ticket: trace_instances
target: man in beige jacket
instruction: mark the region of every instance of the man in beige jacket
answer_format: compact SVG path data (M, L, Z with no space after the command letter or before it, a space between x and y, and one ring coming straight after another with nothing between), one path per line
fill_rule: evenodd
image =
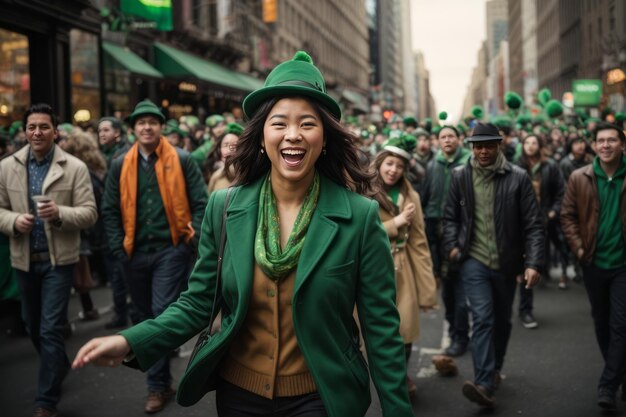
M53 417L57 415L56 406L60 399L62 382L69 369L69 361L66 354L62 330L66 320L74 267L79 258L80 230L93 225L97 218L96 205L88 169L83 162L65 152L54 143L58 136L56 115L48 104L35 104L28 109L24 117L24 124L28 145L0 162L0 232L10 237L11 263L16 270L24 308L24 314L32 341L41 356L34 416Z

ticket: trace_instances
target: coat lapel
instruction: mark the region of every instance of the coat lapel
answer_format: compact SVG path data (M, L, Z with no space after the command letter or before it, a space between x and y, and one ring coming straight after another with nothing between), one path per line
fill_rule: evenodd
M66 157L61 148L55 145L56 146L49 170L44 181L42 188L42 194L45 195L48 189L53 183L59 179L64 175L64 171L62 167L66 162Z
M259 182L239 188L233 195L227 211L227 220L226 224L227 236L227 244L238 288L245 289L248 293L252 286L252 278L254 270L254 241L257 224L259 194L262 181L257 181Z
M310 277L313 270L318 264L331 245L338 230L338 226L334 218L350 219L351 215L350 205L347 200L346 190L345 190L322 175L320 175L321 183L319 200L315 211L311 220L304 245L296 272L294 295L297 293L305 281Z

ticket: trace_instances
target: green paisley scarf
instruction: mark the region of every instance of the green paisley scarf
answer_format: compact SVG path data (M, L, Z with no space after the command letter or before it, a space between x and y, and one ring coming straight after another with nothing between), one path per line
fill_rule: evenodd
M319 197L320 185L319 175L317 171L297 217L285 248L281 250L280 241L280 222L277 210L276 200L272 190L270 175L265 179L260 192L258 225L255 240L255 260L263 272L273 281L277 281L287 276L295 269L305 241L305 236Z

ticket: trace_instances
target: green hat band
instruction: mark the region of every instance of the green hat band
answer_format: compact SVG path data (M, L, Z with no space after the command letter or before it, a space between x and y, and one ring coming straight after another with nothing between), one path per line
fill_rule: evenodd
M261 105L266 101L274 97L287 96L303 96L314 100L331 112L337 120L341 119L341 110L335 100L326 93L325 81L320 71L313 63L311 58L306 52L298 51L291 60L283 62L274 68L268 76L263 87L250 93L244 100L242 107L247 117L251 118Z
M135 122L138 117L146 115L150 115L155 117L160 120L161 124L165 124L165 117L154 103L148 99L145 99L137 104L133 112L129 117L130 123L134 126Z

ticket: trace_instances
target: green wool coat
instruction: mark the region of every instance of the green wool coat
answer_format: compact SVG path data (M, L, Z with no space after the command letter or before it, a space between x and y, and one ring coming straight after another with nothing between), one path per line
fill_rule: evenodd
M370 405L370 375L377 389L384 417L413 416L407 393L404 348L399 333L399 318L395 303L394 268L387 236L380 222L378 204L337 185L322 175L320 196L308 230L296 273L293 300L293 322L298 343L330 417L362 417ZM222 291L225 303L220 331L212 336L190 363L179 385L177 400L183 406L193 405L207 392L216 388L218 365L245 319L253 286L254 241L257 224L258 202L262 179L255 183L234 189L227 211L227 238L222 271ZM168 352L187 341L207 325L213 301L221 219L226 189L211 194L203 223L199 246L199 258L189 280L188 290L158 318L144 322L121 333L128 341L136 358L136 365L145 370ZM358 330L352 315L355 303L368 355L369 368L360 352Z

